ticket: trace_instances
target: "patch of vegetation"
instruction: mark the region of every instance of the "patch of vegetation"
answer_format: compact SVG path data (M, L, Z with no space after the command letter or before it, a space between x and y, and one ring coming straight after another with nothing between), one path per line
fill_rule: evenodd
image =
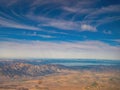
M40 80L39 79L38 84L42 84L42 80Z
M30 89L23 87L21 87L16 90L28 90Z
M94 87L98 86L98 83L97 82L94 82L90 85Z
M108 79L111 81L113 81L113 78Z

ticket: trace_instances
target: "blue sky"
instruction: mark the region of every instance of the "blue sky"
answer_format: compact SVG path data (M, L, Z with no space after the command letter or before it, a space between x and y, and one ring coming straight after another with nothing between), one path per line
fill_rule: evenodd
M3 58L76 58L99 59L113 59L120 60L120 55L119 57L120 49L120 1L118 0L1 0L0 3L0 57Z

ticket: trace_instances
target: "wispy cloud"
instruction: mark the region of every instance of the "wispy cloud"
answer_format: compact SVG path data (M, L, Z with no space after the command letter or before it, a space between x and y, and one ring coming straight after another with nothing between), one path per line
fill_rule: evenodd
M74 13L78 11L78 9L69 7L63 7L63 10L70 12L73 12Z
M56 34L68 35L68 33L59 31L60 32L53 30L51 30L46 32Z
M119 13L120 15L120 9L119 11L120 5L119 4L117 5L112 5L100 8L96 8L94 11L85 16L83 22L85 23L86 22L87 23L96 25L96 27L97 27L104 24L114 22L112 21L116 21L120 20Z
M104 0L53 0L1 0L0 3L1 8L0 11L0 27L7 27L8 29L11 28L19 29L24 32L24 28L26 30L31 30L30 33L32 30L32 34L26 33L24 34L27 36L34 36L42 38L55 38L58 36L54 34L62 34L61 37L64 35L68 36L69 40L72 39L76 40L81 39L80 37L76 37L76 35L80 35L84 33L80 33L86 31L91 33L96 32L97 34L97 31L105 34L107 35L108 34L112 36L114 32L110 27L110 30L105 28L102 31L100 27L109 23L115 22L120 20L120 4L106 4L102 5L104 2ZM57 53L58 56L65 57L76 55L75 57L82 57L82 55L85 57L95 57L94 55L96 52L92 54L88 51L96 51L95 47L99 48L98 51L99 55L98 53L96 57L101 58L103 57L108 58L108 54L110 54L109 56L112 58L118 58L117 53L116 55L111 51L115 49L115 54L117 51L118 47L112 46L102 42L99 42L93 49L89 49L96 43L95 41L92 45L91 42L87 43L91 45L88 49L88 47L85 48L80 45L82 44L86 46L86 42L75 42L75 44L71 43L63 43L63 42L59 44L57 43L48 43L41 43L51 45L50 49L52 52L51 47L55 50L55 47L57 47L57 50L53 52ZM104 44L103 47L109 48L104 52L103 52L106 49L102 49L103 50L102 52L101 49L99 44ZM67 46L66 45L70 47L70 52L65 53L66 48L69 48L63 46ZM36 55L43 53L38 51L37 50L37 49L33 50ZM88 39L91 35L84 35L84 40L87 36ZM31 41L29 45L25 43L29 48L30 49L30 44L34 44ZM105 54L106 52L107 56L106 57L102 54L101 53L101 52ZM23 44L16 44L21 47L23 47L21 45ZM45 54L48 54L47 51L44 50ZM27 53L29 50L25 49ZM119 32L116 29L115 32ZM37 32L38 30L39 34L35 32ZM75 38L70 38L71 36ZM83 50L83 53L80 51ZM40 33L43 32L44 34ZM119 40L115 40L118 41L119 43ZM67 45L70 44L71 46ZM76 47L73 49L71 48ZM42 48L38 49L41 50ZM16 51L12 52L15 53ZM79 54L75 53L78 52ZM61 50L63 51L59 51L59 50ZM53 57L55 57L54 54ZM7 31L6 34L7 36ZM70 32L75 32L73 33ZM54 46L53 48L52 45ZM110 48L115 48L113 49ZM35 56L38 57L40 56Z
M120 47L118 46L114 46L107 44L103 42L97 41L88 41L74 42L50 42L34 41L21 41L15 42L3 41L5 42L0 42L0 57L8 58L6 57L13 58L31 58L29 57L36 58L80 58L103 59L120 59L119 52L120 54Z
M120 39L108 39L108 41L110 41L118 43L117 45L120 45Z
M111 34L113 33L109 30L106 31L105 29L103 32L105 34Z
M45 38L56 38L54 36L48 35L39 35L40 37Z
M32 32L34 33L25 33L22 35L28 36L32 36L44 38L55 38L55 37L51 35L39 34L36 32Z
M97 31L96 27L95 27L91 25L86 24L82 24L80 20L80 22L73 21L63 20L64 19L58 20L60 19L56 20L58 19L53 19L39 16L31 15L26 16L32 19L37 20L40 24L37 26L42 27L49 27L65 30L75 30L79 32L88 31L93 32Z
M0 17L0 25L1 27L5 27L12 28L21 29L34 30L40 30L40 28L33 26L23 24L15 22L15 21L4 18Z
M120 45L120 39L114 39L116 40L112 40L119 43Z
M46 26L51 27L52 27L65 30L74 30L75 29L76 30L77 28L77 31L80 26L79 24L72 22L68 21L64 21L60 20L62 21L58 20L60 21L56 20L55 21L53 20L51 21L45 23L47 24L41 24L43 25L39 24L42 26L48 27Z
M120 17L115 15L111 16L102 17L100 16L104 14L119 13L119 11L120 5L110 5L102 7L97 7L96 4L102 1L98 0L92 0L92 2L89 0L64 0L50 0L30 0L26 1L22 0L21 1L17 0L11 0L11 1L7 0L3 1L0 1L0 5L4 5L3 7L7 8L12 11L12 14L15 14L14 8L17 8L19 11L20 15L25 16L21 18L26 18L32 21L34 20L36 23L36 25L34 26L28 25L21 23L15 22L17 21L12 21L13 19L11 21L8 19L4 20L6 19L0 21L1 26L7 27L24 29L37 30L41 29L41 27L49 27L61 29L66 30L91 31L89 32L97 31L97 27L98 27L103 24L115 21L120 20ZM60 14L55 14L51 17L50 15L54 12L58 11L57 10L61 12ZM27 8L26 12L24 14L23 10L25 8ZM19 2L20 7L15 7ZM22 4L26 4L25 6ZM71 17L68 16L72 15L71 16ZM82 16L82 18L79 17ZM8 2L8 1L9 1L9 5ZM37 15L36 13L37 11Z
M97 2L97 0L95 0L92 2L88 0L84 1L85 0L81 0L81 2L77 1L78 0L74 1L72 0L68 1L64 1L64 4L63 2L58 0L58 1L51 0L53 1L49 2L51 1L44 1L46 2L40 1L36 1L32 4L31 5L32 8L34 5L34 9L30 10L32 11L25 16L28 18L34 20L40 23L39 26L42 27L51 27L60 29L65 30L71 30L86 31L91 31L93 30L90 30L94 28L89 29L91 28L87 29L81 30L81 27L83 27L83 25L81 25L81 21L77 21L77 22L73 20L75 19L77 15L83 14L87 14L91 12L91 11L95 9L91 8L88 9L87 7L91 7L89 6L94 5L95 2ZM37 6L47 5L48 3L50 4L54 4L55 7L49 7L49 10L46 6L44 9L45 10L41 10L45 12L43 15L36 15L34 14L34 10L38 9L39 7ZM59 15L57 15L58 18L56 18L56 16L54 18L50 18L49 15L52 11L56 11L56 7L59 11L60 10L64 11ZM74 14L70 20L65 20L65 19L67 16L68 15L72 14L70 13L74 13ZM95 32L95 27L94 30ZM86 4L86 8L85 6ZM89 26L90 28L90 25Z

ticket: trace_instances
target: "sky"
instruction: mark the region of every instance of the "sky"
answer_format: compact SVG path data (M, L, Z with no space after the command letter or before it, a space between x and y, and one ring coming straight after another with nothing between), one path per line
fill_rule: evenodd
M0 58L64 58L69 59L73 58L80 59L105 59L120 60L120 1L118 0L0 0Z

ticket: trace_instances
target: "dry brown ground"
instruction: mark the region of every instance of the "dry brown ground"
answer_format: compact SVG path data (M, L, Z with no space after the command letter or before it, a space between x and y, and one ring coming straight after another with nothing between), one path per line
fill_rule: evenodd
M1 82L0 85L0 90L120 90L120 80L119 73L109 72L95 72L87 71L79 72L75 72L71 71L69 74L65 74L53 75L46 76L38 79L30 80L23 80L15 81Z

